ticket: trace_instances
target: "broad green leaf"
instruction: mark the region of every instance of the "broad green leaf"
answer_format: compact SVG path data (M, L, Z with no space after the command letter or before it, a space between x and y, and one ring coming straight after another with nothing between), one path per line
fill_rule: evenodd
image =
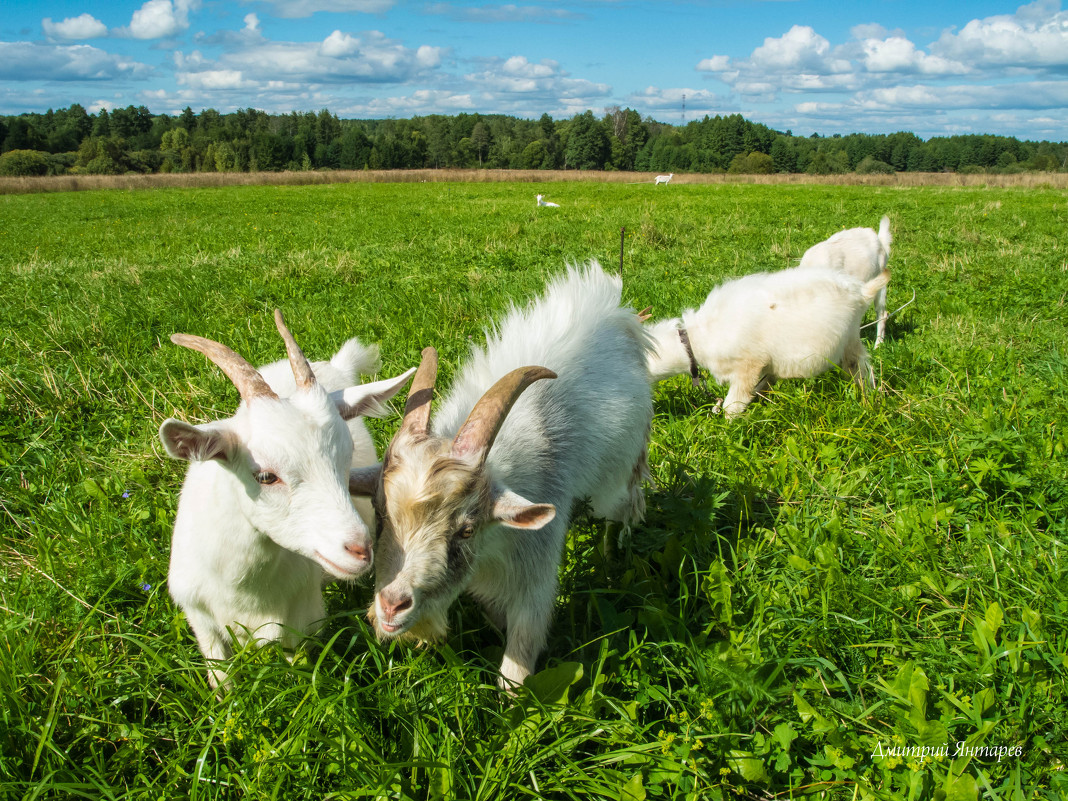
M646 797L646 792L644 787L642 774L638 772L622 787L620 794L620 801L645 801Z
M773 732L773 738L780 744L784 751L789 751L792 742L797 738L798 734L789 723L784 722L777 725Z
M1000 627L1004 619L1004 614L999 604L995 601L987 607L985 615L985 622L989 627L992 634L996 634Z
M732 750L727 758L728 766L748 781L765 782L769 780L762 760L754 756L751 752Z
M581 663L575 662L563 662L553 667L545 669L527 678L524 684L541 703L548 705L568 703L569 688L583 676L583 667Z
M945 788L946 796L946 801L977 801L978 797L978 788L975 780L973 776L969 774L964 774L947 784Z

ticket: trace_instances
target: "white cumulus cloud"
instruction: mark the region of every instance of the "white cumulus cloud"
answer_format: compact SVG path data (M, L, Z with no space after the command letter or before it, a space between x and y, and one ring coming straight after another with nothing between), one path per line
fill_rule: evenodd
M897 35L883 39L869 38L861 42L861 54L858 60L867 71L874 73L916 73L932 75L941 75L964 74L970 71L966 65L943 57L930 55L920 50L908 39Z
M23 81L45 80L60 81L103 81L147 77L152 71L148 66L104 51L88 45L46 45L27 42L0 42L0 80Z
M1060 2L1039 1L1020 7L1015 15L1000 15L969 21L959 33L946 32L932 46L932 51L945 57L970 63L977 67L997 67L1012 66L1030 68L1068 66L1068 12L1060 11Z
M130 24L123 32L136 39L154 39L167 38L180 33L189 27L188 14L196 8L196 0L155 0L147 0L141 7L133 13Z
M766 38L763 45L756 48L750 57L750 62L757 68L781 72L802 70L822 74L827 74L848 71L850 67L849 61L834 57L828 40L809 26L794 25L786 34L777 38Z
M730 69L730 58L725 55L717 55L704 59L699 62L696 67L697 71L712 72L724 72Z
M206 70L206 71L190 73L182 72L177 73L176 77L179 84L195 89L208 90L221 90L247 88L253 84L244 80L240 71L236 70Z
M84 13L76 17L67 18L59 22L53 22L51 18L43 18L42 27L46 35L51 39L80 40L98 38L106 36L108 31L105 24L88 13Z
M525 56L513 56L504 60L499 59L489 60L485 70L465 75L464 79L472 83L482 91L491 95L526 95L533 99L539 97L555 101L580 101L595 105L595 100L609 95L611 90L607 84L572 78L560 68L558 62L546 58L537 63L529 61Z

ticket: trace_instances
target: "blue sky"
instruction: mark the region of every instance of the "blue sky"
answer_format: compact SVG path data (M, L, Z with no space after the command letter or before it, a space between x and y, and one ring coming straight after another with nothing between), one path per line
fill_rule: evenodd
M874 0L867 2L812 0L716 0L685 2L669 0L532 0L504 3L379 0L248 0L232 3L209 0L6 0L0 20L0 114L82 105L91 110L141 104L157 114L211 108L224 112L250 107L277 113L328 109L343 118L376 118L473 112L564 118L591 108L597 116L616 104L664 122L678 123L707 115L735 114L794 134L911 131L924 138L961 133L995 133L1027 139L1068 140L1068 17L1059 0L1041 0L1025 5L987 0Z

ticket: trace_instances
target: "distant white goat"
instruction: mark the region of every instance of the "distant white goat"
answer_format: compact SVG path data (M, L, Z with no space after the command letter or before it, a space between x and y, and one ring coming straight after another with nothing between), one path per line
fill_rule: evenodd
M536 205L540 207L553 207L558 208L559 204L543 200L543 195L538 194L536 197Z
M841 231L808 249L802 256L799 266L803 268L818 267L833 269L846 273L862 281L868 281L879 275L887 266L892 240L889 217L883 215L878 233L872 229L860 227ZM877 323L877 334L874 347L878 347L885 339L888 315L886 308L886 288L878 292L874 300Z
M593 262L551 281L544 295L523 309L515 307L487 338L486 348L474 348L430 428L430 403L437 370L437 352L427 347L411 388L403 422L380 466L353 471L349 490L374 496L381 532L376 551L376 596L368 615L382 641L403 636L421 641L438 640L447 632L447 610L464 591L481 602L489 618L507 633L499 683L506 689L525 681L544 647L554 604L561 553L575 501L589 498L593 514L628 524L645 515L641 482L647 477L647 442L653 407L645 363L650 343L634 311L621 305L621 281Z
M301 636L313 633L325 614L321 590L324 578L353 579L368 571L372 560L372 511L365 506L365 519L358 515L347 490L349 469L377 462L374 446L359 416L383 413L381 404L405 386L415 369L393 379L352 386L357 374L377 366L377 350L350 339L330 362L318 362L316 375L276 311L276 324L287 346L289 375L283 361L258 370L228 347L200 337L178 334L171 336L175 343L201 352L222 369L238 389L243 401L232 418L195 426L170 418L160 427L160 438L169 456L190 461L175 520L168 585L172 596L184 612L208 661L230 657L233 643L280 640L285 648L294 648ZM208 682L216 688L227 679L224 668L209 664Z
M656 176L655 181L655 185L666 184L670 182L673 177L673 173L666 175L660 175Z
M888 271L865 283L837 271L821 268L796 268L770 273L760 273L730 280L713 289L700 309L684 311L681 317L648 326L657 346L649 361L650 377L655 381L688 371L697 384L699 365L709 370L718 383L730 385L721 407L729 419L742 413L753 397L779 378L800 378L818 375L836 364L850 373L861 388L874 389L874 377L866 349L859 336L859 322L874 296L886 286L890 276Z

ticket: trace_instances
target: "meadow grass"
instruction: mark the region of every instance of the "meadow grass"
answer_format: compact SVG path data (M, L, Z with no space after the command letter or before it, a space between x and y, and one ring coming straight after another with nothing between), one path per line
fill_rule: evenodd
M1068 577L1068 460L1065 455L1068 265L1065 192L1041 188L715 185L454 183L245 186L0 196L0 520L0 797L73 798L711 799L715 798L1052 799L1068 794ZM622 231L625 300L662 318L699 303L721 278L790 265L811 245L842 227L875 226L884 212L893 220L889 309L916 299L891 319L888 341L873 354L880 392L864 398L841 373L784 383L731 424L709 413L713 399L680 376L656 387L647 518L618 549L606 554L603 523L578 513L561 570L561 595L543 668L513 700L494 687L502 641L469 602L456 606L448 641L427 649L377 645L363 618L368 586L331 586L325 630L288 664L274 648L238 653L232 664L237 691L217 702L188 627L165 591L168 549L183 466L164 457L155 432L168 415L199 423L233 413L237 392L205 359L168 342L177 330L221 340L258 364L283 354L269 315L279 306L307 354L323 359L351 335L382 344L384 376L412 367L426 344L441 352L441 388L508 304L528 300L571 259L618 267ZM381 449L396 427L397 416L370 424ZM534 209L534 193L548 194L561 209Z

